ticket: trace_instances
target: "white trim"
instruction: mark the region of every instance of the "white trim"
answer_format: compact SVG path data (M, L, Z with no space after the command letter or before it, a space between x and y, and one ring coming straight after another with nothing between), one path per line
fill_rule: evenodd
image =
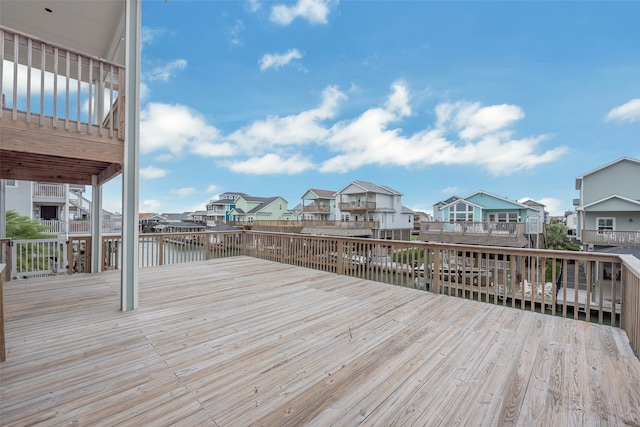
M632 204L640 206L640 201L638 201L622 196L615 194L606 197L602 199L595 201L581 207L580 209L583 210L586 208L596 205L615 198L618 199L628 202Z
M614 217L596 217L596 227L598 231L616 231L616 218ZM600 220L611 220L612 224L612 226L611 230L607 228L605 229L601 229L599 224Z

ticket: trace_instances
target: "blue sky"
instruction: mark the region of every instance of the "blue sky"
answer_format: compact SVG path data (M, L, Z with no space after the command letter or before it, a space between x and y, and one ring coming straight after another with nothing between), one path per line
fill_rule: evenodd
M284 196L292 209L308 188L339 190L355 178L391 187L404 194L403 205L416 210L431 211L433 204L452 195L464 196L481 189L516 201L529 198L545 203L553 216L572 208L575 177L624 156L640 159L640 2L537 2L349 1L300 0L296 2L264 1L166 1L143 2L143 26L140 164L140 212L175 212L203 210L207 201L228 190L259 196ZM104 207L120 212L121 181L119 177L104 186Z

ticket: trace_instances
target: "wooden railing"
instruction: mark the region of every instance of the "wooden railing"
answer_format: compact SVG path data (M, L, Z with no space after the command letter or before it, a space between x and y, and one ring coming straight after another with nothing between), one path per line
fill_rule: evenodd
M627 331L633 349L638 353L640 342L640 262L633 257L589 252L559 251L349 238L238 230L225 232L181 233L141 235L139 245L139 267L148 267L243 255L421 290L524 310L620 327ZM68 258L69 272L84 271L84 266L90 265L90 238L74 238L69 241ZM102 239L103 269L118 269L121 265L121 241L119 235Z
M67 196L67 192L65 192L65 185L63 184L33 183L33 187L33 191L32 191L34 199L60 199L66 202Z
M452 222L430 221L421 223L421 231L425 233L453 233L481 235L520 236L527 233L527 224L520 222Z
M52 235L65 236L67 233L67 222L68 224L68 235L88 235L91 231L90 229L91 225L90 220L73 220L69 221L57 220L39 220L40 224L49 228L44 232ZM103 233L122 233L122 222L119 218L118 220L106 220L101 223Z
M123 96L119 96L119 89L124 87L125 69L119 65L28 36L5 27L0 27L0 55L10 66L0 67L0 85L8 80L10 85L0 86L2 97L2 107L0 111L0 120L4 120L80 134L124 140L123 114L118 117L118 111L124 111Z
M331 207L327 205L322 205L313 203L309 205L303 206L303 212L306 213L331 213Z
M379 229L379 221L341 221L311 220L303 219L301 220L257 220L248 222L236 221L228 221L227 225L240 226L262 227L295 228L302 228L306 227L313 228L329 228L352 229Z
M621 255L622 263L622 275L623 285L622 306L622 317L621 328L626 331L633 349L636 355L640 355L640 260L630 255Z
M6 361L6 354L5 331L5 327L4 304L4 270L6 266L4 263L0 263L0 362Z
M347 211L345 212L354 211L372 211L376 209L376 202L360 201L351 201L349 202L340 202L339 207L340 211Z
M605 246L636 246L640 245L640 230L632 231L626 231L582 230L582 244L589 244Z

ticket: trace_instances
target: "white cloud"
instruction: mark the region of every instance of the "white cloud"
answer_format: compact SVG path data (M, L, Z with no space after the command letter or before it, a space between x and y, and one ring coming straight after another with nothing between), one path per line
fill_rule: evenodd
M230 170L234 172L258 175L281 174L297 174L313 168L313 163L306 158L300 155L295 155L289 158L283 158L275 154L268 154L261 157L253 157L245 161L239 162L234 162L227 165Z
M153 166L149 166L145 168L140 168L139 173L141 178L152 180L150 179L155 179L163 177L167 175L168 171L164 169L157 168Z
M538 145L549 137L543 134L519 139L512 138L513 131L507 128L525 115L519 107L510 105L499 105L483 107L478 103L446 103L436 106L437 121L435 128L418 131L412 135L404 136L401 128L390 126L395 122L399 122L411 111L408 104L408 90L403 82L395 82L385 108L374 108L367 110L354 120L335 123L327 140L327 145L339 154L321 163L320 170L324 172L345 172L368 164L405 166L439 164L480 165L494 175L508 175L519 170L530 169L540 164L554 161L567 152L567 147L559 147L537 154ZM448 139L447 134L453 131L458 138Z
M238 19L233 27L228 31L229 40L230 44L234 46L239 46L243 44L242 38L239 36L244 29L244 24L242 20Z
M298 2L291 6L281 4L272 7L270 19L274 22L281 25L289 25L295 19L299 17L308 21L313 24L326 24L328 15L330 11L330 4L335 2L329 0L298 0Z
M339 91L337 87L330 86L323 91L321 104L316 108L302 112L296 115L281 117L269 117L264 120L256 121L246 128L237 131L228 136L228 140L237 144L245 152L252 153L256 151L263 152L276 146L306 144L310 142L321 142L328 134L328 129L321 125L322 121L332 118L337 114L340 102L346 98L345 94Z
M176 189L169 191L173 194L175 194L181 197L185 197L193 194L197 191L195 187L186 187L184 188Z
M640 98L635 98L624 104L613 108L605 117L605 121L628 122L633 122L640 121Z
M175 155L181 154L185 147L190 147L196 152L201 144L206 147L218 143L220 136L219 131L214 127L207 124L205 119L198 113L182 105L173 105L158 103L148 103L141 113L140 128L140 136L141 140L140 149L141 153L148 153L158 150L165 150Z
M253 13L257 12L260 9L261 5L260 1L258 0L248 0L246 4L249 11Z
M296 59L302 59L302 54L296 49L291 49L286 52L282 54L267 54L263 55L259 62L260 62L260 70L263 71L272 68L278 69L279 68L290 63L292 61Z
M145 77L151 81L158 81L167 82L171 78L179 71L184 70L187 66L187 61L181 58L168 62L167 64L153 68L150 72L145 73Z
M454 194L460 191L459 187L453 186L449 187L447 187L441 190L443 192L441 193L450 194Z
M141 33L141 41L143 46L147 44L151 44L157 39L163 36L167 31L165 28L161 28L143 27Z
M206 191L208 193L215 193L219 191L219 189L218 185L214 184L210 184L212 185L209 185Z
M139 211L143 213L150 213L159 212L162 205L160 201L152 199L148 199L150 200L144 200L139 206Z

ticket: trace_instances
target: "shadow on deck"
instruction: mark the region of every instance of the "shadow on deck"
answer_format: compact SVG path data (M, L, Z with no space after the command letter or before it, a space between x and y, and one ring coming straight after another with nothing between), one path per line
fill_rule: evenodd
M0 418L4 426L42 423L46 425L78 424L181 425L381 425L460 425L537 424L549 425L640 424L640 363L629 347L627 336L621 329L481 303L247 257L237 257L184 264L140 269L140 308L132 312L118 312L119 272L12 281L5 285L8 359L0 365Z

